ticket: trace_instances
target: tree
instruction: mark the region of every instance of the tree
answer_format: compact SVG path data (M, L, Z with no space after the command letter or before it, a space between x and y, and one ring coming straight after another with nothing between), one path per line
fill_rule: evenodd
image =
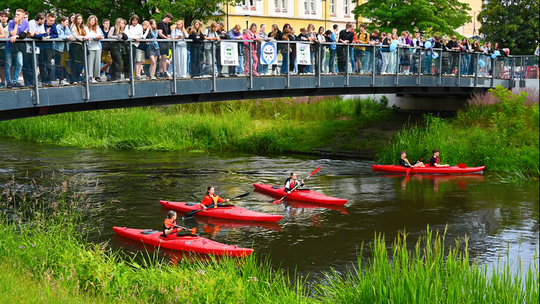
M501 48L509 48L512 54L532 54L536 47L537 40L539 36L539 0L489 0L484 2L484 9L478 16L478 20L482 25L479 31L486 35L486 41L498 42ZM487 22L483 22L483 16L487 16Z
M413 32L417 30L449 35L456 33L455 29L472 20L468 13L470 9L468 4L462 3L457 0L366 0L363 4L357 5L353 11L357 19L360 16L371 19L371 24L367 25L370 30L377 29L388 32L396 27L399 31L406 30ZM357 3L360 0L352 0Z
M148 5L153 14L152 16L157 20L162 19L166 13L172 13L175 19L184 19L185 27L191 26L194 20L199 20L204 23L210 20L218 20L217 15L225 14L222 8L229 4L233 5L241 3L241 0L161 0L148 0Z

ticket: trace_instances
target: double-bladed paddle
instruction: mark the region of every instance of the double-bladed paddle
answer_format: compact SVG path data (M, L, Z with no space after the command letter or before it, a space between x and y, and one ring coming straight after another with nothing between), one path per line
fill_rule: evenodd
M195 209L197 210L192 210L188 212L184 215L184 218L189 218L194 216L194 215L200 211L205 210L205 209ZM249 192L234 197L230 199L229 200L229 201L248 196L251 193ZM211 208L215 205L212 204L206 209L210 208Z
M291 193L297 189L300 185L300 183L298 183L293 189L280 199L272 202L274 204L280 203L286 197ZM311 176L317 172L321 168L320 166L316 169L303 180L306 180Z

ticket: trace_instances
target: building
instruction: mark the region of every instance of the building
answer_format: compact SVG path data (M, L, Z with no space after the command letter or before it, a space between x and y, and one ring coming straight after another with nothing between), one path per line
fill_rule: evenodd
M482 0L460 0L460 2L469 4L471 11L468 12L472 19L472 21L455 30L458 34L468 37L479 36L479 30L481 26L481 22L476 21L477 17L482 10L482 6L483 2Z
M344 28L347 22L357 23L352 11L356 5L352 0L328 0L324 1L320 0L243 0L242 5L238 6L229 5L223 9L227 14L220 16L228 30L238 24L244 29L252 23L267 25L267 32L271 31L271 24L277 24L281 29L285 23L289 23L296 31L298 35L301 27L307 28L309 23L313 23L317 31L320 26L330 30L333 24L338 24L340 30Z

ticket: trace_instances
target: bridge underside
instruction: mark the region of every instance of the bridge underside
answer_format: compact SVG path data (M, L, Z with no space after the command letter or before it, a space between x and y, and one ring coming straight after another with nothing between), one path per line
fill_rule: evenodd
M351 75L348 79L344 74L318 77L312 76L293 76L288 79L282 76L254 77L251 82L249 77L190 79L176 80L176 87L172 80L145 81L134 82L132 86L129 82L119 83L101 83L88 85L88 93L84 85L75 85L59 87L39 87L37 99L35 88L12 89L0 91L0 120L6 120L68 112L147 106L187 103L287 97L357 94L396 94L400 96L441 98L465 98L474 93L482 92L497 84L508 87L509 80L499 79L464 77L460 78L431 76L375 76L377 77Z

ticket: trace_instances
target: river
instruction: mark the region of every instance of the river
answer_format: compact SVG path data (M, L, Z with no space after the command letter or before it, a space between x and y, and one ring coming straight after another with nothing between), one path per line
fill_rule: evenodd
M237 204L250 210L284 215L276 225L236 222L197 217L184 223L190 227L197 227L200 234L220 242L254 248L256 254L262 257L270 256L273 265L292 270L296 269L298 274L314 276L331 268L342 271L357 261L358 253L363 241L368 248L376 232L383 232L389 242L404 228L409 234L409 241L412 247L429 223L430 228L443 230L448 225L448 240L468 235L471 256L484 264L491 264L501 253L505 259L507 248L510 260L521 259L527 266L538 256L539 226L539 181L505 184L496 173L487 171L482 174L444 176L440 175L392 175L372 172L370 161L331 159L293 155L281 156L263 156L234 152L212 153L190 152L149 152L70 148L5 138L0 138L0 186L14 177L21 178L27 175L34 178L55 176L60 181L60 173L70 176L79 175L90 181L84 190L93 192L95 201L101 202L105 206L99 234L92 236L91 241L109 241L112 248L121 248L129 253L141 252L145 249L136 243L114 235L112 226L160 229L167 211L160 206L159 199L195 202L202 200L207 186L214 185L219 196L227 198L250 191L252 193ZM256 182L282 184L292 170L298 173L299 178L303 178L320 165L322 169L307 181L305 186L325 194L349 199L343 208L325 208L319 205L270 204L275 198L254 191L252 184Z

